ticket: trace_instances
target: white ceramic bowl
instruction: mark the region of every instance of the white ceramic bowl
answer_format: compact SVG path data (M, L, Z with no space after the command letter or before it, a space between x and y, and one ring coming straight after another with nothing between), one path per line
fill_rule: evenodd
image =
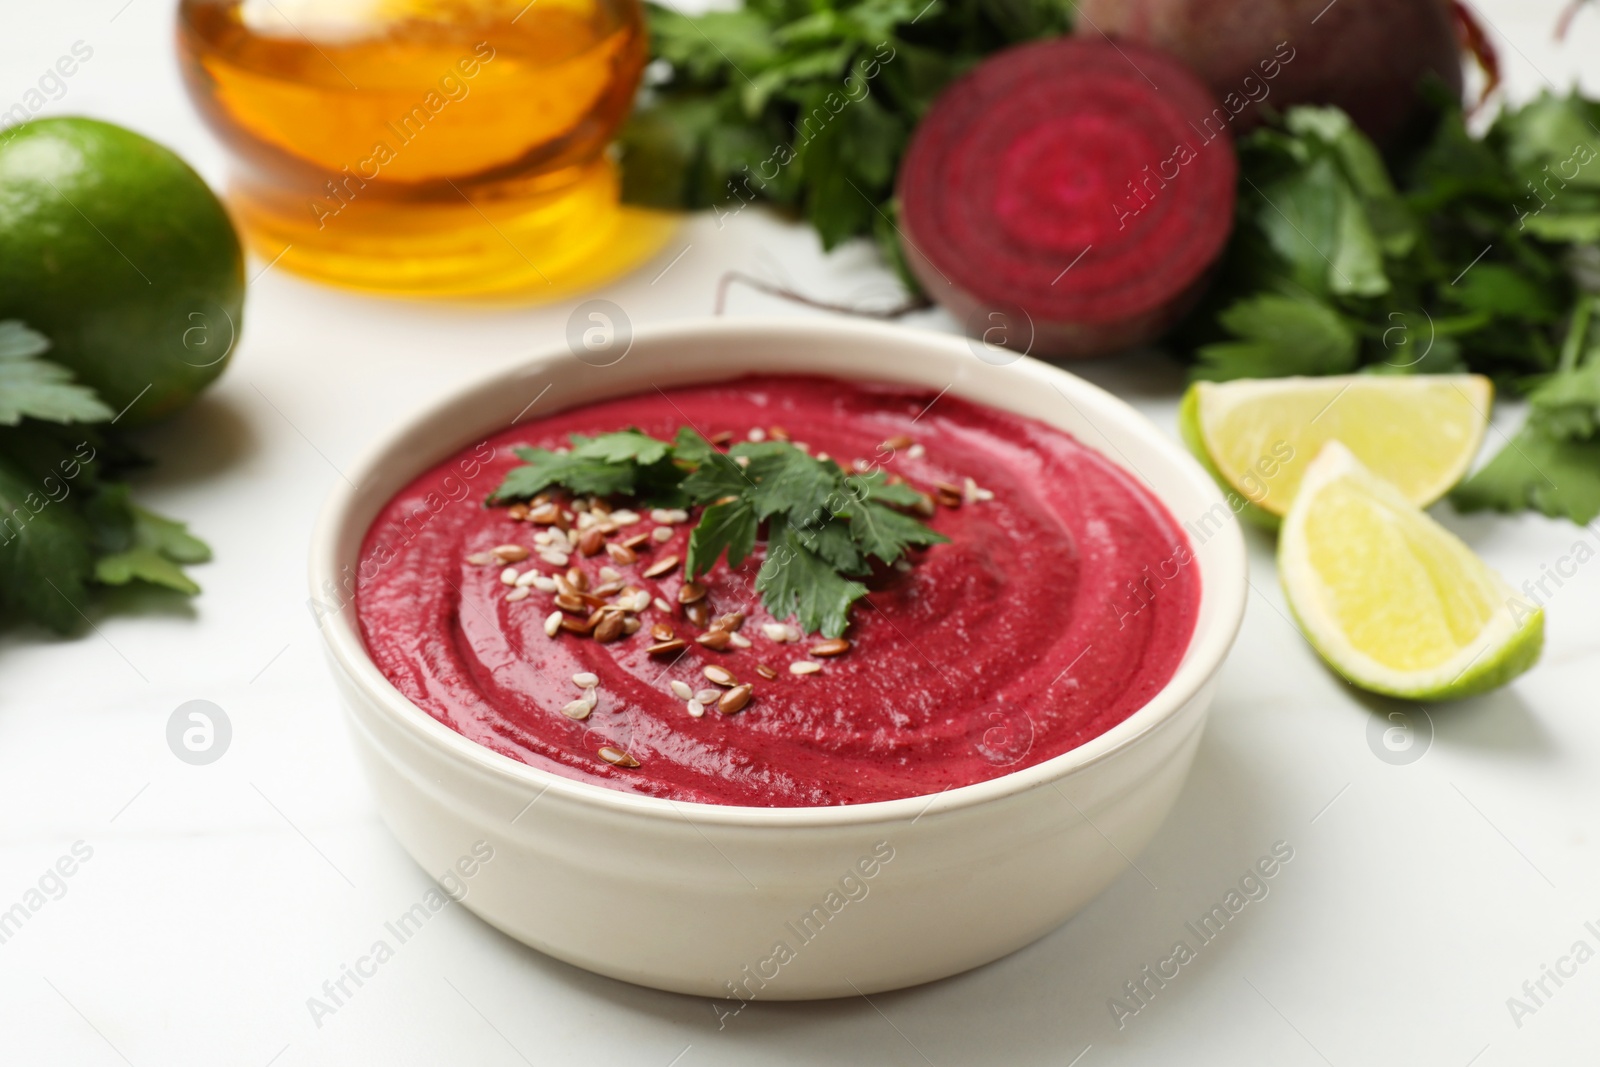
M1194 636L1173 678L1142 710L1078 749L995 779L926 797L841 807L776 809L680 803L628 794L546 773L479 746L436 721L402 696L369 661L349 603L322 620L322 633L363 761L385 818L404 848L435 877L458 866L464 905L511 936L564 961L630 982L711 997L798 999L870 993L945 977L1005 955L1055 928L1119 876L1153 835L1184 785L1218 675L1241 620L1246 586L1244 542L1219 491L1191 457L1124 403L1073 375L1027 358L1003 367L980 361L962 337L856 322L711 320L641 331L621 361L600 369L559 350L462 388L395 429L338 483L314 533L309 568L314 599L336 604L352 573L364 532L382 505L418 473L514 421L536 395L540 414L634 392L761 372L800 372L911 383L1036 418L1068 432L1141 478L1189 530L1203 589ZM469 858L480 840L494 849L489 863Z

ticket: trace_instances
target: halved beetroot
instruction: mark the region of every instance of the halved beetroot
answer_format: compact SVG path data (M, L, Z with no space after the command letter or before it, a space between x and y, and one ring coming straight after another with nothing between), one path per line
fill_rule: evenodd
M1218 103L1207 88L1175 59L1149 48L1076 38L1061 38L1000 51L944 90L917 128L898 175L902 243L910 266L928 293L980 337L992 322L1031 330L1033 355L1092 357L1152 340L1174 324L1199 296L1233 226L1237 163L1227 122L1214 118ZM1020 309L1031 326L1004 322Z

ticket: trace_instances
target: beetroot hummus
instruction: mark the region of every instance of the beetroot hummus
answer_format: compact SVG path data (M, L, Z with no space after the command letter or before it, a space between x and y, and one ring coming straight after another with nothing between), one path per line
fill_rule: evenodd
M992 778L1064 753L1127 719L1170 680L1190 640L1201 592L1186 537L1160 504L1119 468L1065 434L1035 421L932 392L819 378L752 377L719 384L650 392L571 410L499 433L418 477L387 504L366 534L356 587L362 637L379 669L413 703L475 742L546 771L620 790L683 801L758 806L840 805L926 795ZM724 558L688 592L682 563L696 516L612 499L597 505L560 491L511 508L483 503L518 460L514 446L561 449L573 434L595 436L633 427L667 442L686 425L715 442L786 438L847 468L877 469L929 494L925 523L949 539L875 571L840 643L771 617L752 587L765 546L732 571ZM584 619L589 603L625 605ZM600 640L592 618L618 620Z

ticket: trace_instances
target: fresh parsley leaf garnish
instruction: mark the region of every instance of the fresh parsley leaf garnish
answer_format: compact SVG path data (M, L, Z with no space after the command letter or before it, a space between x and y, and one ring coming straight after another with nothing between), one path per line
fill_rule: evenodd
M17 321L0 322L0 607L12 620L26 619L66 634L81 628L89 617L96 588L139 581L193 594L199 589L181 567L208 559L211 551L181 525L135 506L120 473L144 463L105 423L115 415L88 387L75 383L69 370L40 357L50 347L47 339Z
M752 550L756 540L759 523L758 517L748 501L740 499L708 506L690 535L686 569L691 576L698 576L710 568L720 556L726 553L730 568L739 566Z
M1560 439L1532 422L1517 433L1493 459L1454 490L1450 500L1463 511L1490 510L1505 512L1533 510L1555 518L1564 518L1586 525L1600 515L1600 438Z
M725 556L730 567L738 567L753 553L763 524L767 532L766 553L755 583L767 609L777 619L796 618L803 630L837 638L847 625L850 606L868 591L858 579L871 574L868 558L890 565L912 550L949 540L898 508L918 507L925 497L910 485L891 483L883 471L848 475L832 460L820 460L786 441L740 442L724 454L690 428L683 428L669 444L632 429L591 438L573 436L569 452L519 447L516 452L526 465L511 469L489 499L492 504L524 499L558 486L578 495L635 497L651 502L670 496L705 507L690 536L686 567L689 578L698 578Z
M100 401L91 388L74 382L72 372L65 367L39 357L51 347L48 339L18 321L0 321L0 425L16 426L25 416L59 423L104 421L116 414Z
M843 576L824 558L807 546L803 534L781 518L774 518L769 525L768 554L757 575L756 585L769 612L777 619L795 618L805 632L821 632L826 637L840 637L848 625L849 612L854 602L868 594L867 586Z

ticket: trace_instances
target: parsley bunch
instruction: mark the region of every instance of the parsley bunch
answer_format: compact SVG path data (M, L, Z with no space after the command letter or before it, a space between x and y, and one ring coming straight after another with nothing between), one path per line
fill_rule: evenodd
M943 87L982 58L1011 43L1065 32L1070 28L1072 0L747 0L740 9L686 17L668 3L647 5L652 52L663 74L651 83L622 136L625 199L654 207L713 210L720 221L758 199L794 210L813 226L828 249L853 236L873 234L890 263L901 263L891 219L894 176L912 129Z
M683 427L670 444L632 429L595 437L572 435L568 452L523 447L514 451L526 464L511 470L489 499L492 504L525 499L557 485L576 494L632 498L649 507L705 507L690 536L686 569L691 579L701 576L725 555L730 568L737 568L754 550L762 526L766 528L766 552L754 585L775 619L795 618L803 630L837 638L847 628L850 607L868 592L859 579L871 574L873 560L892 565L914 547L943 543L948 539L897 509L916 507L924 497L908 484L891 484L882 470L848 474L831 460L820 460L786 441L742 442L722 453L691 428Z
M1503 390L1530 396L1533 414L1518 440L1456 492L1461 508L1529 508L1586 522L1600 512L1600 441L1593 419L1576 413L1600 396L1600 373L1590 353L1591 292L1600 284L1600 104L1579 97L1544 95L1523 107L1504 110L1481 139L1470 134L1458 107L1444 106L1432 136L1407 159L1391 166L1336 108L1291 108L1280 127L1260 129L1242 140L1238 224L1216 285L1182 337L1196 352L1195 377L1218 380L1303 374L1480 372L1492 376Z
M190 594L200 591L181 566L210 559L210 549L179 524L132 504L128 486L116 476L141 461L103 425L115 416L90 388L75 382L70 370L43 358L50 341L16 321L0 322L0 606L10 618L32 620L60 632L69 632L81 625L92 588L140 581Z

